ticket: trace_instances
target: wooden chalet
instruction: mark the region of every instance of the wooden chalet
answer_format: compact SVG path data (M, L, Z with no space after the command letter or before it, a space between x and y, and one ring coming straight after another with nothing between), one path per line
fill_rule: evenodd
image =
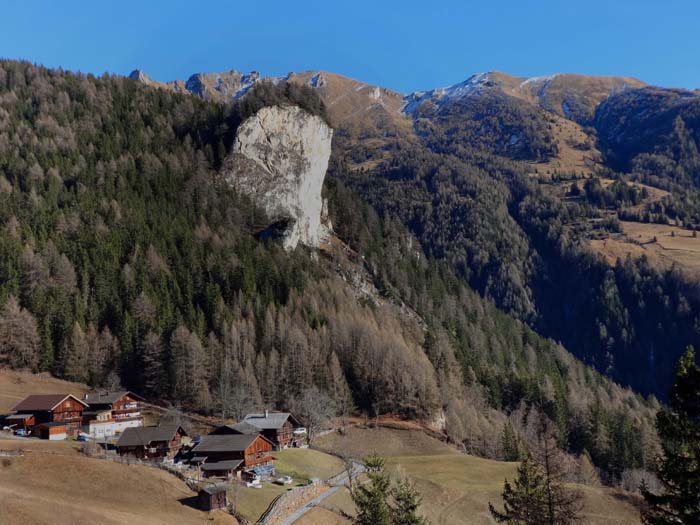
M220 435L210 434L205 436L193 447L192 452L194 456L190 462L198 465L205 477L220 477L229 479L235 474L240 476L241 472L254 472L262 476L272 473L272 463L273 459L271 455L274 445L264 436L257 434L226 434Z
M302 426L298 420L290 413L280 412L270 412L266 411L262 413L254 413L246 415L242 422L233 426L238 429L254 428L275 445L275 449L279 450L291 447L297 447L302 445L303 441L302 437L295 436L294 429Z
M227 499L226 486L208 486L200 490L198 494L198 505L201 510L210 511L227 507L228 503Z
M87 404L71 394L49 394L45 395L30 395L18 404L14 406L12 410L19 414L33 416L35 426L48 423L61 423L65 425L65 433L69 436L75 436L79 431L81 427L83 411L87 408Z
M83 431L97 437L112 436L121 432L127 428L143 426L143 418L141 414L141 404L143 398L129 391L119 391L115 392L91 393L85 394L83 401L90 407L85 411L83 421Z
M183 428L176 424L165 424L151 427L130 427L125 429L120 436L116 445L117 452L121 455L132 455L141 459L173 458L181 448L183 439L187 435Z

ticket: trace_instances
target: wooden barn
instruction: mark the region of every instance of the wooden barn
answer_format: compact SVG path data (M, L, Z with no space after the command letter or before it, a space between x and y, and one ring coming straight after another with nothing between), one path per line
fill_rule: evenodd
M271 472L273 459L271 455L274 446L268 439L260 435L240 434L215 435L211 434L203 437L199 443L192 449L196 461L205 477L217 477L230 479L234 474L239 475L243 471L257 471L261 474Z
M298 421L291 413L275 412L270 412L266 411L262 413L255 413L246 415L242 421L233 425L224 425L217 428L211 433L216 435L235 434L246 434L251 435L260 433L271 442L272 442L276 450L279 450L291 447L297 447L303 445L303 436L296 436L294 430L302 425Z
M143 459L171 458L176 455L182 445L183 437L187 436L186 432L178 424L167 424L151 427L132 427L125 429L119 438L116 445L117 451L120 455L131 455Z
M209 486L200 490L198 494L198 505L201 510L210 511L227 507L228 503L226 490L226 486Z
M31 414L34 418L34 424L37 426L43 423L61 423L65 425L65 431L68 436L75 436L80 430L82 422L82 413L87 408L87 404L71 394L50 394L46 395L31 395L13 407L13 410L19 414L27 415Z

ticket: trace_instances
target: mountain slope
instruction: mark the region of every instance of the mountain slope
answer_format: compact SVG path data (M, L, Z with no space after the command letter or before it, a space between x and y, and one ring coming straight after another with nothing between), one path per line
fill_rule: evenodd
M572 453L587 450L611 477L648 464L655 444L652 423L655 405L607 380L464 284L472 266L483 265L476 281L501 301L520 300L518 257L529 253L526 243L508 253L508 214L507 196L493 214L500 249L490 251L491 262L475 250L468 265L452 250L438 253L419 229L421 216L404 226L398 207L408 186L405 173L354 173L336 157L325 191L336 235L317 253L301 247L291 253L255 234L270 223L253 198L236 194L220 172L242 123L268 105L297 105L322 114L322 105L314 89L293 84L258 84L232 108L117 77L97 78L47 70L24 63L4 61L0 77L1 117L0 148L2 231L0 235L0 296L4 298L0 329L21 325L29 367L95 385L119 382L148 396L209 413L238 415L262 406L303 409L299 404L309 388L345 413L355 407L370 414L387 412L434 421L454 440L481 454L500 457L499 437L506 414L519 409L523 417L541 410L555 422ZM464 210L472 213L463 231L478 249L486 238L482 211L494 208L485 196L509 187L492 184L501 174L455 163L450 172L436 153L387 138L399 150L424 155L435 164L434 189L462 177ZM395 194L358 193L341 183L342 179L360 189L370 175L378 182L395 182ZM498 267L508 284L488 280L500 252L515 254ZM421 177L409 177L421 198L451 197L438 191L426 194ZM11 359L16 346L2 345L2 359ZM527 239L518 231L516 241Z

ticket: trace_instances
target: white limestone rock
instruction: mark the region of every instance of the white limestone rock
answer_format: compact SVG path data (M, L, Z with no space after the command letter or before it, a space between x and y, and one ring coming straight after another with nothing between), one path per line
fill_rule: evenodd
M248 195L256 205L263 208L270 222L270 228L279 231L285 249L292 250L300 243L312 247L317 247L329 233L330 224L327 219L326 206L322 198L321 193L331 151L332 130L321 117L315 116L296 106L273 106L263 108L242 123L238 130L232 152L224 164L224 176L238 193Z

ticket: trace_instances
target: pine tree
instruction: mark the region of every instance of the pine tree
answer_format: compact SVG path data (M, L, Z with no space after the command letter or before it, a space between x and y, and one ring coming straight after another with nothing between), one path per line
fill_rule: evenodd
M391 521L393 525L426 525L427 521L423 517L419 516L418 512L422 499L411 482L406 479L403 479L398 481L391 491L393 498L393 503L390 510L391 516Z
M364 458L367 475L369 482L364 484L356 482L352 483L350 489L352 499L358 513L352 518L355 525L391 525L391 511L387 501L390 491L390 480L384 469L384 460L375 454Z
M522 449L519 437L513 427L509 420L507 421L504 426L501 438L501 446L503 458L506 461L520 461Z
M700 368L697 363L694 349L689 347L676 366L675 380L670 393L669 407L660 411L657 416L657 428L661 442L663 453L657 464L657 475L664 488L664 492L658 495L649 491L646 487L641 487L648 506L641 518L646 525L696 524L700 523Z
M491 514L497 522L512 525L539 525L547 523L547 505L545 487L545 481L542 473L531 457L527 456L518 468L517 476L512 485L508 480L505 481L503 493L504 511L497 511L490 502L489 509Z

